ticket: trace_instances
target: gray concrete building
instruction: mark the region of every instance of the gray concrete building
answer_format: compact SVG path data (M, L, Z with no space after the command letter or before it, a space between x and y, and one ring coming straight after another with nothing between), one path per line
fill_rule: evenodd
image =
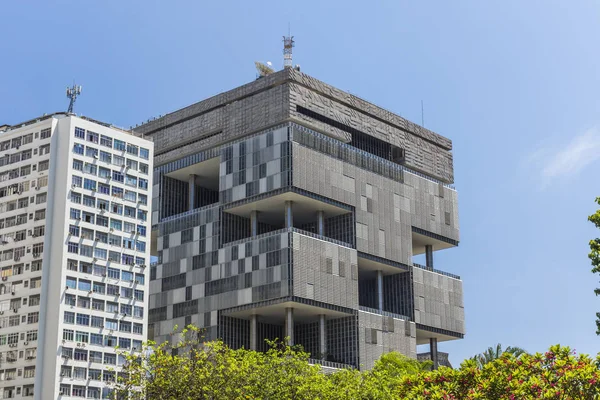
M369 368L385 352L396 350L416 359L418 344L429 344L431 359L436 359L438 342L459 339L465 334L461 277L434 268L434 252L459 245L457 193L453 185L452 141L388 111L289 67L149 122L135 129L138 134L155 142L152 216L154 249L159 261L150 268L149 336L158 342L178 340L172 327L193 324L206 329L206 339L222 338L229 346L265 350L265 339L289 337L292 343L303 345L315 361L324 365ZM425 253L426 265L414 264L413 257Z

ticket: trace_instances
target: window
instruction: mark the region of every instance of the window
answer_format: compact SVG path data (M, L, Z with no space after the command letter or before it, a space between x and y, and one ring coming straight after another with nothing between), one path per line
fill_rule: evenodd
M92 327L103 328L104 324L104 318L102 317L96 316L92 316L91 319L91 325ZM101 345L102 343L102 335L96 334L92 334L91 339L91 343L93 344L97 344ZM100 338L98 343L95 343L95 338L97 339L98 336Z
M49 169L49 160L47 160L39 162L38 167L38 171L40 172L45 171Z
M107 306L106 311L109 313L118 313L119 311L119 304L115 302L107 302Z
M134 275L132 272L128 271L122 271L121 274L121 279L124 281L128 282L132 282L133 280Z
M114 140L114 148L115 150L124 151L126 150L126 146L125 142L115 139Z
M98 144L97 143L99 142L99 134L94 132L88 131L87 132L87 141Z
M97 299L93 299L92 302L92 309L98 311L104 311L105 309L105 301Z
M102 352L92 351L90 351L89 354L90 358L90 362L97 363L102 363Z
M145 237L146 235L146 227L143 225L137 225L137 233L141 236Z
M136 334L143 334L143 324L135 323L133 325L133 333ZM141 348L141 346L137 348Z
M83 380L87 379L87 368L79 367L74 367L73 370L73 379Z
M74 331L69 329L63 329L63 340L68 341L73 341L74 337Z
M69 396L71 395L71 385L65 384L60 384L59 393L60 395Z
M139 156L144 159L149 159L149 150L145 148L141 147L140 149Z
M116 354L106 353L104 353L104 364L115 365L116 365ZM104 372L106 372L105 370Z
M148 174L149 168L149 166L148 165L144 163L140 163L139 166L139 171L143 174Z
M65 294L65 304L69 306L75 306L76 304L76 296L74 295L69 294Z
M67 324L74 324L75 318L75 313L66 311L65 310L64 315L63 322Z
M35 375L35 366L28 366L30 367L25 367L23 371L23 377L26 378L33 378Z
M69 234L75 237L79 237L80 235L80 228L77 226L73 225L69 225Z
M82 178L74 175L73 177L72 175L72 187L82 187Z
M146 179L140 178L139 181L139 188L146 190L148 189L148 180Z
M138 156L139 150L138 146L133 145L128 143L126 147L127 153L133 155Z
M121 231L122 229L122 221L115 219L111 218L110 223L110 228L112 229Z
M66 286L69 288L75 289L77 284L77 279L73 277L67 277L66 280Z
M73 162L73 169L79 171L83 171L83 162L79 160L74 159Z
M100 161L108 163L111 163L112 161L112 157L110 153L104 151L100 151L100 155L99 157Z
M94 257L95 257L102 260L106 260L107 258L107 250L96 247L94 250Z
M126 162L126 166L128 169L137 170L138 168L138 162L134 160L130 159L127 159Z
M70 197L70 198L73 203L80 204L82 203L82 195L78 193L71 192ZM73 209L70 210L73 211ZM73 218L75 217L70 217ZM77 209L76 211L78 211Z
M102 194L110 194L110 185L102 183L98 183L98 192Z
M74 349L74 359L80 361L87 361L88 359L88 352L87 350L79 349Z
M84 153L85 146L81 144L75 143L73 147L73 153L81 155L85 154Z
M115 197L119 198L123 198L123 189L115 186L113 186L112 189L112 195Z
M139 301L143 301L144 299L144 291L142 290L136 290L138 289L134 290L134 298Z
M113 144L113 141L111 137L103 135L101 135L100 140L100 144L104 146L112 148Z
M120 348L129 349L131 348L131 339L121 337L120 339L119 337L119 346Z
M76 331L75 336L75 341L79 342L88 343L89 341L89 333L87 332ZM87 357L87 353L86 351L86 355Z
M38 331L36 330L29 330L31 331L27 331L26 338L27 341L36 341L38 338Z
M88 377L91 381L92 380L100 381L101 379L102 370L96 369L91 369L91 367L88 371Z
M83 205L91 207L95 207L96 205L96 198L92 196L84 195L83 198Z
M137 193L134 191L129 190L125 190L124 199L130 201L135 202L137 199Z
M86 314L77 313L76 321L77 325L85 326L89 326L90 324L90 316Z
M72 367L70 366L62 365L61 367L61 371L60 376L62 377L71 378L72 376Z
M29 324L38 323L39 321L39 312L31 312L33 313L28 313L27 318L27 323Z
M109 178L111 175L111 170L107 168L101 167L99 167L99 177L102 178Z
M107 227L109 226L109 218L107 217L102 216L98 215L96 218L96 223L98 226Z
M132 314L133 307L131 305L125 304L121 304L120 306L120 310L121 314L128 316L131 316Z
M125 158L120 156L114 155L113 158L113 165L120 166L121 166L125 165Z
M141 210L137 210L137 215L138 219L142 221L146 221L147 219L147 211Z
M47 198L47 193L42 193L37 195L36 196L36 201L35 199L36 204L42 204L46 202Z
M90 307L90 298L82 296L78 296L77 299L77 306L83 308L89 309Z
M84 182L84 188L89 190L96 191L97 186L96 186L97 184L95 180L87 179L85 179Z
M85 155L91 157L98 159L98 149L91 147L87 146L89 147L86 147Z
M75 127L75 136L76 138L85 139L85 130L83 128Z
M137 186L137 178L133 176L129 175L126 175L125 178L125 184L133 187Z
M107 294L110 295L119 295L119 286L115 285L107 284ZM118 312L118 308L116 311L111 311L114 312Z
M124 174L118 171L112 171L112 179L116 181L116 182L123 183L124 181Z
M97 173L97 166L93 164L87 163L85 163L84 170L85 173L96 175Z

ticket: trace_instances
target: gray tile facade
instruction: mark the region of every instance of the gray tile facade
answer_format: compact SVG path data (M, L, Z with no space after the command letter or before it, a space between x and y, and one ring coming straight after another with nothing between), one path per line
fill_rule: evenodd
M265 349L264 340L288 337L311 353L311 358L369 369L381 354L395 350L415 358L417 344L461 338L465 332L461 279L433 268L412 265L414 255L457 246L459 239L457 192L453 187L451 141L389 112L290 68L175 112L137 128L138 133L154 140L156 151L153 221L158 263L151 267L150 336L159 342L175 339L171 329L192 323L206 329L207 339L223 338L230 346ZM195 209L186 200L190 190L215 191L214 202ZM190 181L187 177L198 174L204 180Z

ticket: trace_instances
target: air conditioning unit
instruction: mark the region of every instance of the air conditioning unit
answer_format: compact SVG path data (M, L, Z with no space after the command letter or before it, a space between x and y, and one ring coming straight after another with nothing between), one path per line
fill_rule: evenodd
M37 186L34 186L34 187L35 190L39 190L41 188Z
M108 275L105 273L103 273L102 276L105 277Z
M24 342L24 345L28 345L29 343L28 342Z
M14 291L13 291L10 293L14 296L16 292Z
M18 308L14 308L13 311L15 313L19 312L18 311Z

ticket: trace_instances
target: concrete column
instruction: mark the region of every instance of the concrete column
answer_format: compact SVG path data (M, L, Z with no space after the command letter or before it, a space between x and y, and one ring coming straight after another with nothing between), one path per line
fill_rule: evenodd
M258 336L257 327L257 320L258 316L256 314L252 314L254 315L251 315L250 324L250 350L252 350L256 351L257 349L257 340L258 342L257 334Z
M293 308L286 308L285 311L285 331L284 333L286 337L289 337L289 342L287 343L291 346L294 345L294 325L293 312Z
M195 201L196 183L197 175L191 174L190 173L188 180L188 210L192 211L195 207Z
M438 342L437 338L430 338L430 353L431 359L433 362L433 369L438 369L439 365L438 356L438 350L437 346Z
M430 268L433 268L433 246L431 245L427 245L425 246L426 262L426 266Z
M319 349L322 361L323 360L325 360L326 350L327 352L326 345L326 329L325 316L326 315L323 314L319 315L319 342L320 346Z
M251 236L254 237L258 235L258 215L259 211L254 210L250 212L251 228Z
M292 201L285 201L285 227L288 228L292 228L293 226Z
M318 211L317 212L317 231L318 235L324 236L324 211L320 210Z
M377 285L378 305L378 309L381 313L383 310L383 272L380 270L377 271Z

